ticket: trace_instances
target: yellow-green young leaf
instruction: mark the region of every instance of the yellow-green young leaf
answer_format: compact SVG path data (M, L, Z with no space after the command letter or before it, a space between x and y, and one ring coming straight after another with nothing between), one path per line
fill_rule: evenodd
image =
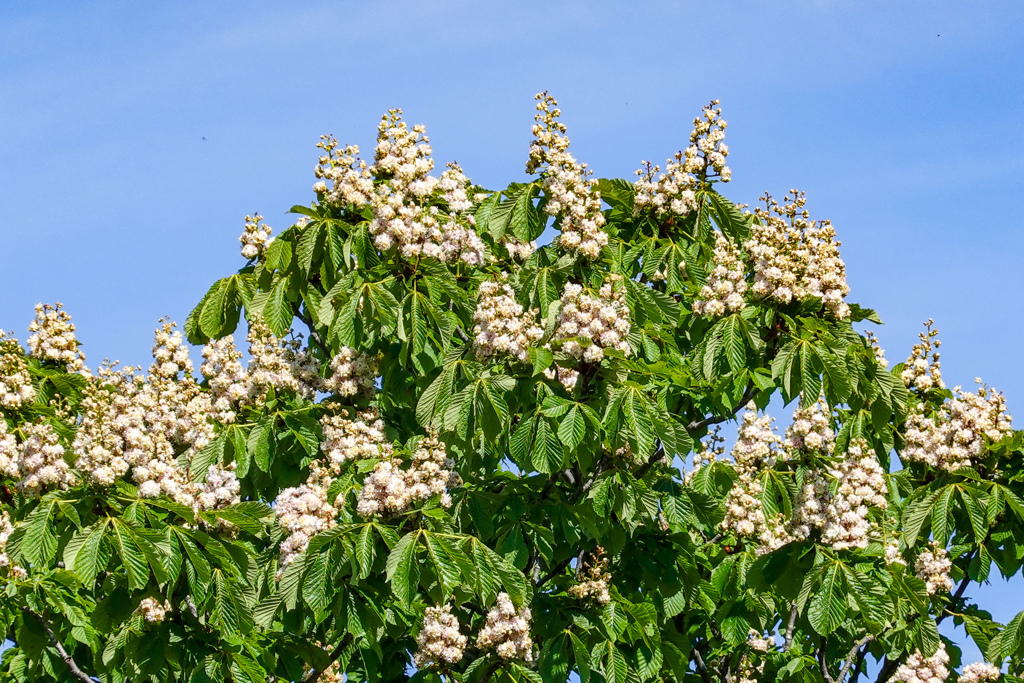
M818 589L811 599L808 611L808 618L815 631L821 635L826 636L833 632L844 620L846 613L846 592L840 563L836 562L825 569Z

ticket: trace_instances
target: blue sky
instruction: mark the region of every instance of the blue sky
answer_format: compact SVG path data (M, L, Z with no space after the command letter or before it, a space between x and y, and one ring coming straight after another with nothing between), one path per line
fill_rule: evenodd
M285 228L290 205L310 202L318 136L328 132L371 153L378 117L390 107L403 107L410 122L426 124L438 162L456 159L474 180L493 189L523 178L535 92L548 89L560 100L575 155L604 177L630 177L642 158L660 162L685 145L690 120L711 97L722 100L734 180L724 190L733 201L754 203L763 191L806 190L813 218L832 218L843 244L854 301L877 309L887 324L877 331L892 363L906 357L923 320L933 317L943 335L943 374L952 386L980 377L1007 393L1011 412L1024 406L1023 322L1024 180L1024 2L799 2L665 2L241 2L9 2L0 7L0 326L24 336L36 302L61 300L75 319L91 366L106 358L146 364L153 330L161 314L182 321L212 281L242 265L237 242L245 214L260 211L272 227ZM1024 606L1021 591L993 587L987 591L996 615L1006 620Z

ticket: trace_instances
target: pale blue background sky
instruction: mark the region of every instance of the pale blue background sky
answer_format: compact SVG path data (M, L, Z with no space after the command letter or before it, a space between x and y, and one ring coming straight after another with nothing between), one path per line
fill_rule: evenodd
M1011 411L1024 407L1024 362L1018 348L1022 333L1024 154L1024 2L838 2L472 2L466 1L269 3L8 2L0 6L0 324L24 337L35 302L62 300L75 319L91 366L106 357L146 364L153 327L161 314L182 321L212 281L242 265L237 242L245 214L259 210L276 229L287 226L286 208L310 201L318 135L329 131L371 153L377 119L388 107L403 107L410 122L426 124L439 163L456 158L473 179L492 188L523 177L535 92L548 89L560 99L575 155L604 177L630 177L642 158L660 162L685 145L691 119L712 97L722 99L734 181L724 189L732 200L753 203L765 189L780 197L791 186L806 190L812 217L833 219L843 244L854 301L876 308L887 324L878 331L892 363L906 357L923 319L934 317L943 335L943 372L950 384L970 384L976 375L1007 392ZM1024 607L1020 589L988 589L996 616L1006 619Z

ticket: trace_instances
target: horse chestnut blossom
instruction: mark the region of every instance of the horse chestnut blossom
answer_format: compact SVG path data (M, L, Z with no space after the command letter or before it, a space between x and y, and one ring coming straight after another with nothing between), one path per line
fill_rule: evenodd
M1000 668L986 662L975 662L964 666L962 674L957 678L957 683L992 683L998 680L1002 675Z
M909 656L904 664L900 665L887 683L941 683L946 680L949 674L948 664L949 658L944 645L940 640L938 648L932 656L926 657L918 650Z
M45 304L37 304L35 308L36 316L29 326L30 335L27 341L30 351L29 355L40 360L54 362L64 367L70 372L79 372L84 366L84 355L79 349L79 344L75 335L75 327L66 311L62 310L62 304L58 301L55 305Z
M0 408L17 409L34 401L36 397L36 391L32 383L32 379L24 359L22 350L17 340L0 329Z
M760 470L773 467L781 454L776 449L781 440L772 428L773 419L767 416L758 417L757 406L752 402L747 404L742 420L737 440L732 450L732 455L738 476L725 500L725 516L720 526L723 533L734 532L737 536L760 537L764 551L773 550L789 541L778 519L766 519L761 500L763 486L756 476Z
M472 319L475 323L473 346L478 359L485 360L497 355L506 355L526 363L529 358L529 348L542 338L544 331L536 322L537 308L526 312L523 306L519 304L511 287L504 283L488 280L480 284L478 303Z
M317 146L324 150L325 154L319 157L319 162L314 173L319 180L313 187L321 203L341 207L351 205L357 208L369 205L374 191L373 176L364 160L359 158L359 147L354 145L347 146L339 150L337 141L332 135L322 135ZM332 183L329 188L327 182Z
M319 375L320 364L308 349L303 351L301 337L288 340L276 337L263 320L258 319L250 322L248 335L249 351L251 358L247 368L250 400L254 400L264 394L270 387L274 387L276 391L289 390L309 398L313 398L322 385Z
M941 389L945 388L941 375L940 352L941 341L937 339L938 330L934 328L934 321L930 318L925 324L926 330L919 334L920 342L913 347L911 355L905 363L905 368L901 374L901 379L907 387L923 393L933 389Z
M1006 411L1005 399L1002 394L982 385L977 393L963 392L959 386L953 389L954 398L942 404L929 419L919 411L909 413L906 424L906 445L901 456L908 462L920 462L939 469L952 472L965 467L971 467L984 453L987 441L995 442L1012 433L1011 417Z
M371 474L365 479L357 501L357 513L363 517L400 514L416 503L438 494L442 506L447 508L453 503L447 489L461 484L461 478L453 471L454 463L447 455L444 443L438 440L435 435L431 434L420 440L411 457L411 464L404 470L396 457L378 463Z
M507 232L502 237L499 243L504 246L512 259L520 261L526 261L537 249L537 243L533 240L527 242L523 242L517 239L511 233Z
M208 469L204 482L196 486L196 490L194 494L194 507L198 510L208 510L221 509L240 502L240 483L236 474L236 462L231 462L226 465L214 464Z
M279 527L290 535L280 545L280 565L282 569L286 566L307 547L311 538L319 532L328 530L334 526L336 511L332 503L327 497L327 488L313 474L305 484L284 489L277 496L274 510Z
M806 477L794 503L793 510L793 516L788 527L788 532L793 538L806 540L811 537L812 531L824 529L828 520L827 513L831 498L830 486L827 480L820 472L810 471Z
M17 456L13 463L16 473L10 476L21 478L17 486L26 496L40 496L47 489L59 488L64 490L74 483L75 478L65 458L65 449L52 425L44 422L25 425L23 429L25 436L17 451Z
M581 164L567 151L571 141L565 136L566 126L558 121L561 111L553 97L544 92L536 94L537 108L533 129L534 141L531 146L526 169L530 175L541 171L546 200L543 205L544 211L557 219L560 233L555 242L559 247L592 260L598 258L602 249L608 244L609 236L603 229L605 223L600 194L585 164Z
M722 233L716 231L712 263L705 283L701 288L697 298L693 303L693 311L698 315L709 317L720 317L726 314L740 311L744 305L744 295L747 290L744 268L739 251Z
M213 419L222 424L230 424L235 422L237 408L249 395L248 376L240 361L242 354L236 348L233 336L229 335L220 339L212 340L203 347L202 353L204 361L200 369L208 384L210 397L215 414Z
M614 349L628 355L630 351L627 339L631 328L630 312L625 299L625 288L620 284L618 276L609 275L595 296L584 290L582 286L574 283L566 284L560 299L561 306L553 339L562 342L561 348L567 354L591 363L600 362L604 357L604 349Z
M792 423L787 429L785 435L785 445L789 448L797 451L801 450L814 451L827 455L831 455L834 438L834 434L828 417L829 409L822 396L817 401L806 408L798 407L794 413Z
M384 424L375 407L357 414L351 420L349 411L343 408L338 415L325 415L321 420L324 437L321 448L329 464L337 473L346 462L378 458L391 458L393 448L385 441Z
M344 397L354 396L361 393L366 395L373 394L378 370L378 363L376 358L359 353L354 349L347 347L341 347L330 363L330 376L323 381L322 389Z
M524 606L517 612L511 599L506 592L500 592L497 597L496 603L487 613L485 625L478 635L476 643L480 649L495 649L498 656L505 660L517 659L529 662L533 661L533 643L530 633L532 616L529 608Z
M376 184L371 199L374 217L369 226L376 247L384 252L396 247L403 259L414 259L423 256L446 262L461 261L470 265L483 264L484 249L482 241L472 228L471 217L458 215L467 208L464 191L468 182L457 165L449 168L442 180L428 174L435 167L424 126L417 125L410 130L401 117L401 110L393 109L384 116L379 126L375 161L369 170L376 178L385 180ZM440 186L449 201L450 216L444 217L436 206L428 206L428 200Z
M835 317L841 320L849 318L850 310L844 299L849 292L845 271L845 265L838 252L841 243L835 240L835 231L828 221L816 222L809 220L809 212L805 209L806 199L803 192L792 190L784 197L785 205L780 205L767 193L761 198L766 204L765 208L754 211L759 221L752 226L750 237L744 245L754 262L754 282L749 290L754 297L783 304L815 298L820 300Z
M556 363L544 369L543 376L547 379L552 381L557 380L563 387L566 391L571 392L575 387L579 377L579 372L577 369L562 367Z
M135 613L143 617L146 622L153 623L159 623L165 620L166 615L171 609L171 605L169 601L160 602L157 598L151 597L146 597L141 600L135 611Z
M467 637L460 632L460 624L457 617L451 613L451 605L426 607L419 633L416 638L417 650L413 656L413 663L418 668L440 665L453 665L461 660L468 641Z
M844 455L830 473L840 484L826 511L827 522L823 532L823 542L837 550L868 547L871 526L868 517L871 509L885 510L887 506L885 474L878 462L873 451L864 439L852 439Z
M590 556L590 560L577 567L576 582L568 588L567 592L571 596L578 599L592 599L599 605L603 606L610 602L609 584L611 577L608 571L608 561L604 554L604 549L598 545Z
M262 222L263 216L257 213L253 216L247 215L245 219L245 228L238 241L242 244L241 255L248 260L262 258L273 239L271 235L272 231L271 227Z
M14 530L10 515L6 510L0 511L0 572L11 566L11 559L5 551L8 539ZM0 420L0 426L4 422Z
M925 581L928 594L933 595L938 593L951 591L953 587L953 582L949 574L952 564L945 549L935 541L931 541L927 550L920 553L916 559L914 567L917 577Z

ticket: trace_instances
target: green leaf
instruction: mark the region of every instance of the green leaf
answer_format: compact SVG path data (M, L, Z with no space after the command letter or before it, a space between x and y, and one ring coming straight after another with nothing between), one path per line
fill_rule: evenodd
M268 300L263 310L263 316L264 320L274 334L278 336L282 336L290 329L293 318L293 312L291 304L287 301L286 296L288 288L288 279L283 277L277 280L272 289Z
M842 570L840 563L834 563L824 570L822 581L817 591L811 599L808 611L808 617L812 627L821 635L826 636L835 630L844 620L846 612L846 595Z
M558 437L565 446L571 450L575 449L584 439L586 432L586 422L580 409L574 405L569 411L559 424L558 431Z
M392 592L400 603L406 606L410 605L419 581L419 568L416 562L417 547L421 531L413 531L403 536L389 555L386 564L386 572L387 580L391 585Z

